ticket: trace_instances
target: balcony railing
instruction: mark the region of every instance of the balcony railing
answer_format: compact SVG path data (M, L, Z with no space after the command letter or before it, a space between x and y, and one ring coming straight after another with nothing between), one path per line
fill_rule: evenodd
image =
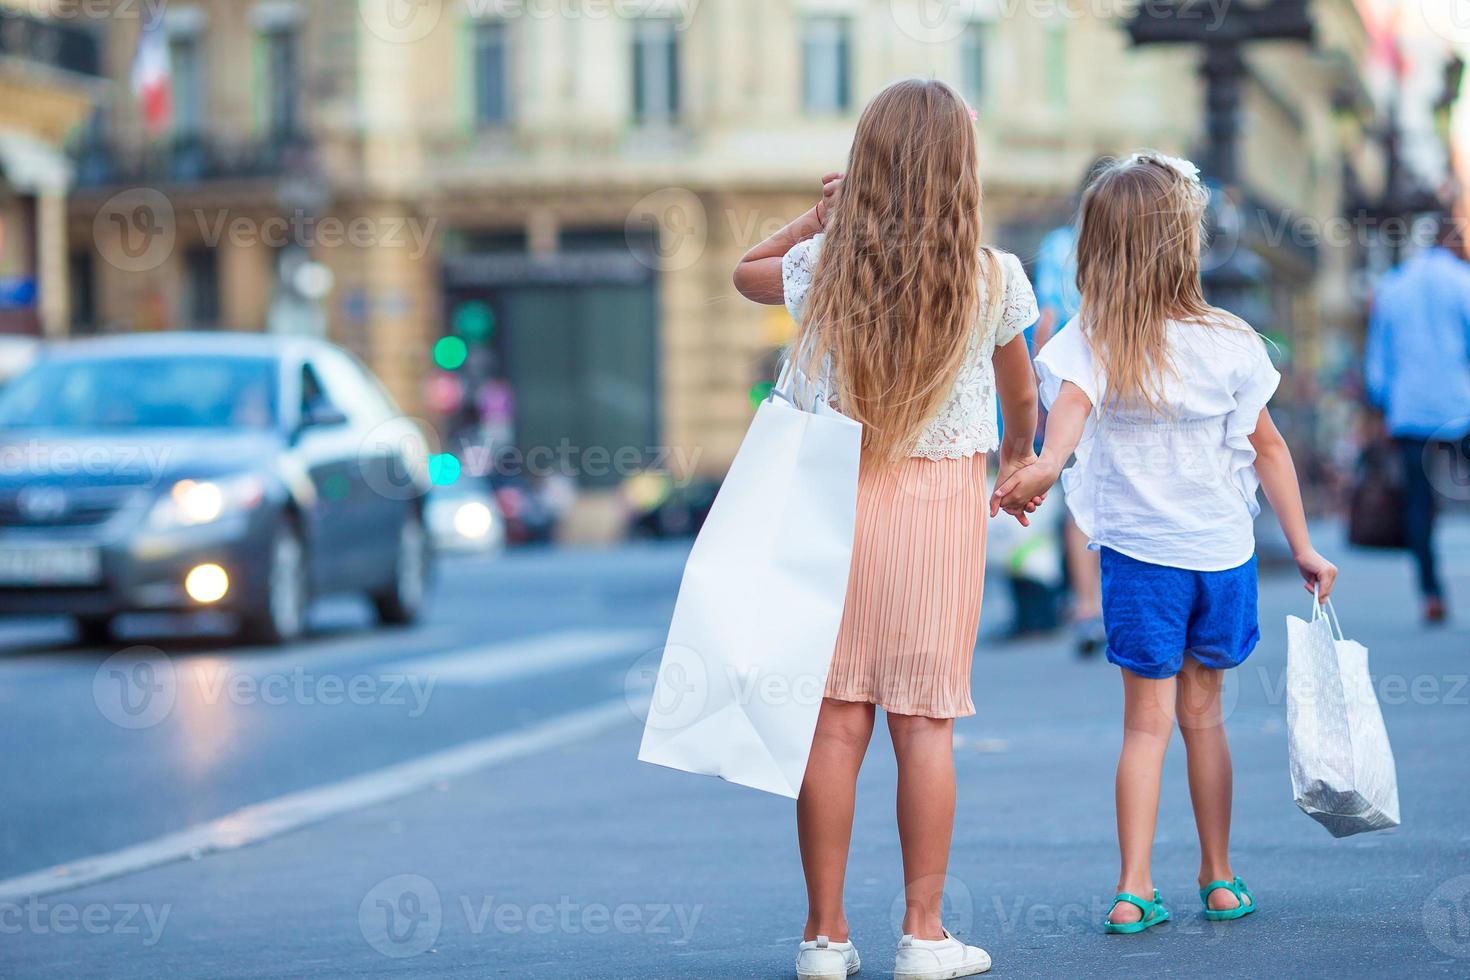
M191 184L212 181L287 177L310 170L313 158L313 143L306 135L285 133L259 140L222 140L200 135L183 135L153 141L141 146L94 136L75 143L71 151L76 164L78 186L95 188L121 184Z
M0 8L0 56L39 63L49 67L91 77L100 77L100 46L98 36L87 27L41 19L11 8Z

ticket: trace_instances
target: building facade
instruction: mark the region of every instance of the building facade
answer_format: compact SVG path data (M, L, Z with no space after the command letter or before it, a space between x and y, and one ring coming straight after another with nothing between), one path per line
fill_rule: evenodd
M177 101L173 131L163 138L144 136L125 84L141 24L122 19L109 23L102 60L118 94L78 147L81 187L70 206L74 264L86 273L92 321L78 329L321 329L365 358L410 409L471 430L486 421L525 451L544 450L593 487L646 464L717 477L732 458L752 411L751 396L795 327L783 310L756 308L733 293L729 273L742 252L814 202L821 173L841 169L863 101L892 79L915 74L951 80L978 111L989 238L1031 260L1042 234L1069 217L1079 180L1094 158L1143 146L1192 155L1205 139L1197 51L1130 48L1120 19L1084 2L927 4L920 0L564 0L450 0L413 4L392 0L172 0L166 13ZM1249 52L1242 153L1249 216L1238 235L1263 267L1255 308L1291 358L1310 369L1328 335L1359 319L1352 250L1314 243L1307 231L1341 214L1348 180L1373 181L1376 162L1362 150L1367 114L1342 111L1357 100L1367 40L1353 0L1318 0L1318 45L1270 44ZM161 247L120 244L129 221L161 229Z
M73 168L63 149L68 134L87 118L100 87L97 41L91 30L50 15L47 4L18 0L0 1L0 333L64 336L71 321L72 300L67 247L66 199L73 182Z

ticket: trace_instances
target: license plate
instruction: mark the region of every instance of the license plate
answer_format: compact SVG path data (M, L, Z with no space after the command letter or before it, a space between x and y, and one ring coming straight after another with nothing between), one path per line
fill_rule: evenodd
M101 578L100 553L96 547L50 546L46 547L0 547L0 584L30 586L65 585L95 585Z

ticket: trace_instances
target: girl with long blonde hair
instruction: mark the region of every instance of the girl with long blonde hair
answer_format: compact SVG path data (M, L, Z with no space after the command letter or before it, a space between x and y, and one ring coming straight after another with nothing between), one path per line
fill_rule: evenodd
M796 816L810 909L796 966L802 980L845 977L859 968L843 907L843 887L852 826L856 780L874 725L876 706L884 708L898 764L898 815L907 902L894 976L907 980L969 976L989 969L990 956L949 936L939 918L954 816L953 718L974 714L969 678L980 610L987 514L986 455L999 447L1003 479L1032 461L1037 391L1022 331L1038 318L1033 293L1017 258L983 246L976 134L971 111L951 88L937 81L909 80L889 86L868 105L859 121L845 175L830 174L818 205L746 255L733 275L739 292L758 303L786 304L800 325L794 356L807 377L817 379L836 406L865 425L850 587ZM1006 428L1003 442L994 416L997 391Z
M1101 553L1102 600L1108 659L1121 668L1124 694L1124 737L1115 786L1121 865L1116 900L1103 927L1109 933L1137 934L1170 918L1150 869L1164 756L1176 719L1187 751L1189 783L1200 847L1199 892L1205 920L1229 921L1257 911L1255 899L1233 869L1229 853L1233 774L1220 703L1224 671L1243 663L1258 641L1254 531L1258 489L1265 489L1308 590L1327 600L1338 570L1312 548L1291 456L1266 407L1280 380L1261 338L1248 324L1205 301L1200 274L1202 228L1208 198L1192 163L1159 154L1142 152L1105 168L1084 194L1078 247L1079 315L1044 347L1035 360L1049 417L1041 457L997 485L991 511L1023 512L1061 476L1075 523Z

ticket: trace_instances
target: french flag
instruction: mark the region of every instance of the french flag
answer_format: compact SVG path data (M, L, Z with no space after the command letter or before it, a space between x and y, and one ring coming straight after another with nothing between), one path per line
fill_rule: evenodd
M141 108L146 130L152 136L160 135L170 128L173 118L172 74L168 39L163 20L164 5L158 4L143 25L131 73L131 83L134 95Z

